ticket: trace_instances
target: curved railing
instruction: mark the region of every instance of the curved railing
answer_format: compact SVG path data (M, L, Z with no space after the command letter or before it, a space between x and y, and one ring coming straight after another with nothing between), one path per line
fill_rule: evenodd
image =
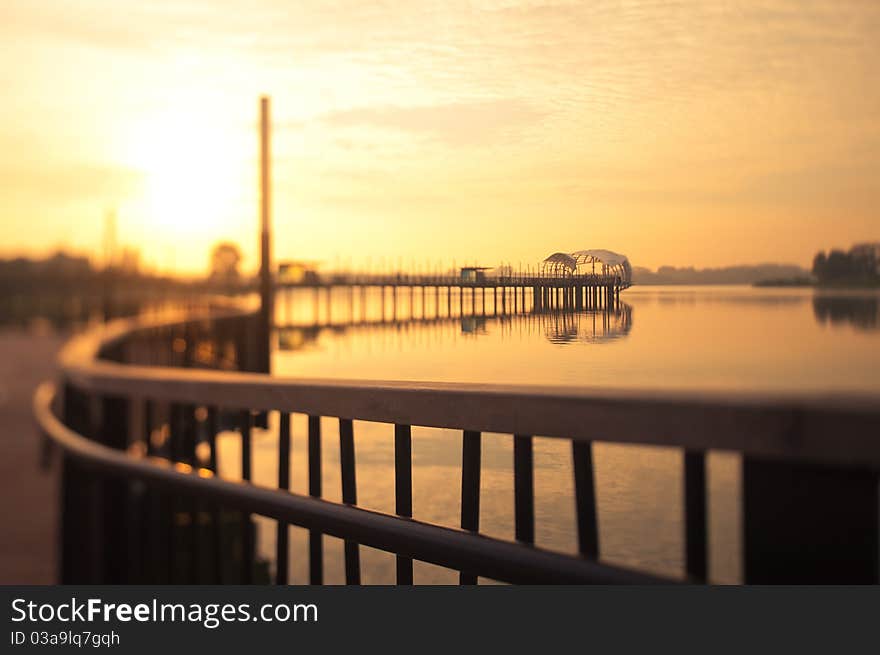
M397 582L412 583L412 560L425 561L461 571L461 582L472 583L480 576L508 582L642 583L668 580L600 562L592 456L592 441L675 446L684 450L685 581L706 581L708 516L705 456L709 450L734 450L744 456L746 557L765 563L775 547L752 532L761 529L784 551L804 535L769 524L763 504L749 497L780 489L772 480L785 472L787 484L811 483L806 492L853 507L870 502L861 488L853 492L848 481L866 475L875 489L880 465L880 407L874 395L791 395L662 393L499 385L354 381L284 378L243 371L255 339L246 315L229 311L176 320L132 319L73 339L60 358L60 386L44 384L33 400L40 429L63 451L62 574L63 582L248 582L264 576L255 565L253 514L278 521L276 582L287 582L287 525L310 530L310 582L323 582L322 534L345 539L346 582L360 582L359 544L397 554ZM411 426L450 428L462 431L461 530L429 524L412 519ZM535 547L533 434L571 441L580 555L571 556ZM515 543L479 534L481 432L510 433L514 447ZM309 415L309 497L290 492L287 464L280 465L277 490L251 484L251 428L268 412L279 412L279 462L290 462L290 412ZM358 508L353 420L393 423L395 427L395 516ZM342 505L321 498L320 417L339 418ZM217 477L216 435L222 428L238 430L242 441L241 482ZM860 517L844 526L847 537L830 540L845 547L877 527L876 512L870 526ZM197 455L199 444L207 444L208 457ZM834 556L826 547L819 559Z

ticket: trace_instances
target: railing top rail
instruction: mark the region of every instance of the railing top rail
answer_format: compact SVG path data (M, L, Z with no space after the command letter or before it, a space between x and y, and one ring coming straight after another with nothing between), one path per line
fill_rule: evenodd
M274 410L421 426L680 447L702 450L731 450L766 457L810 459L837 465L880 468L880 395L865 393L839 394L793 394L745 392L701 392L429 382L339 380L278 377L264 374L128 365L102 360L98 356L102 349L138 332L169 324L167 320L140 318L111 323L105 330L77 336L64 350L61 357L62 377L77 386L94 392L252 410ZM237 314L226 312L189 318L196 322Z

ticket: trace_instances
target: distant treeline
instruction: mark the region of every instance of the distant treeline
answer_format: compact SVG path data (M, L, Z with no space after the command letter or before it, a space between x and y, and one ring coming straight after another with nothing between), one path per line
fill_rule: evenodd
M249 279L217 280L210 277L188 280L141 272L121 267L97 268L85 257L60 252L44 259L17 258L0 260L0 324L26 324L35 318L45 319L59 326L86 322L98 316L112 315L117 316L135 314L143 305L200 293L244 293L253 285Z
M809 271L796 265L767 263L769 264L731 266L727 267L698 269L691 267L682 267L662 266L655 271L642 267L633 267L633 280L635 284L648 285L709 284L753 284L762 280L773 279L803 278L809 276Z
M691 267L662 266L655 271L642 267L633 267L633 283L644 285L710 284L740 284L776 286L802 286L807 285L834 286L880 286L880 242L857 244L848 251L834 249L829 252L820 252L815 256L811 272L797 265L771 263L699 269Z
M217 278L211 277L187 279L156 274L118 266L103 268L94 267L87 257L59 252L45 259L16 258L12 259L0 259L0 292L15 294L30 293L82 293L103 292L109 286L119 289L134 292L170 287L212 291L245 288L252 284L252 280L236 277Z
M832 250L828 253L820 251L815 257L813 263L813 273L820 285L833 286L880 286L880 242L874 243L857 244L848 251Z

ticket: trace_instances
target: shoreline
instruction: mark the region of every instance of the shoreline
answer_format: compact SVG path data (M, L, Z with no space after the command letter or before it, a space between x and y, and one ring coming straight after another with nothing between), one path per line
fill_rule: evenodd
M758 288L784 288L788 287L797 288L813 288L818 290L859 291L870 290L880 290L880 282L875 282L859 284L845 283L836 284L820 283L808 280L802 280L798 279L784 280L766 280L754 282L751 286Z

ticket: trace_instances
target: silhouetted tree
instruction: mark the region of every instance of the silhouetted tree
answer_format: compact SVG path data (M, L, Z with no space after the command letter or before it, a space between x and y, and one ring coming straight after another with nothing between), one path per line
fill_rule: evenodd
M221 242L214 246L211 257L210 268L210 278L214 281L226 284L236 284L240 279L239 266L242 258L240 250L236 244L229 242Z
M813 274L819 279L823 278L826 272L827 257L824 251L816 254L813 261L812 270Z
M816 255L813 262L813 273L821 284L851 284L860 285L864 284L875 285L880 282L880 244L872 243L855 245L849 252L834 250L827 254L821 252Z

